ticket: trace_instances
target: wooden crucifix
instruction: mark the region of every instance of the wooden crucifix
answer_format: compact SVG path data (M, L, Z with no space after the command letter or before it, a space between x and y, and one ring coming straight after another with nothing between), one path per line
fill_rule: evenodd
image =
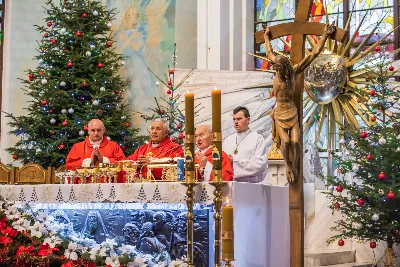
M292 175L291 171L295 171L295 177L289 185L289 205L290 227L290 267L304 267L304 207L303 184L303 162L302 158L303 134L303 130L300 125L298 136L299 149L301 154L295 168L291 170L288 165L288 176ZM326 25L318 22L308 22L313 0L298 0L298 7L295 14L294 22L286 23L270 27L268 32L270 40L289 35L292 35L291 43L290 60L292 65L308 65L306 64L299 64L304 60L306 35L313 35L322 36L326 31ZM293 98L297 113L297 122L301 122L303 118L303 96L304 80L303 69L294 70L299 73L293 81L295 87ZM346 36L347 32L337 27L329 37L341 43ZM255 39L258 44L264 43L264 30L255 33ZM294 118L288 118L290 123L294 121ZM292 113L288 107L288 117ZM277 59L278 65L280 65L279 59ZM308 58L312 61L314 58ZM288 123L285 120L283 124Z

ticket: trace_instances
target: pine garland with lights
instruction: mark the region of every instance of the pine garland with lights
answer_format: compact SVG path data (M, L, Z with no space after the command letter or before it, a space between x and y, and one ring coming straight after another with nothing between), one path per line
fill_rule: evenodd
M363 62L363 68L368 71L367 82L367 87L359 89L359 98L368 103L365 110L371 118L369 124L358 131L341 129L343 137L339 142L343 147L344 153L340 156L332 152L335 160L338 165L338 175L333 177L327 177L329 185L327 194L331 202L330 208L335 212L339 212L343 215L343 219L338 220L331 229L338 234L328 239L328 244L338 239L338 245L343 246L346 238L354 238L363 242L368 242L373 250L377 245L377 241L385 241L389 250L396 243L400 243L400 166L399 162L400 154L400 123L397 106L400 94L393 77L396 72L392 66L392 59L391 54L376 48L377 54ZM350 182L347 173L352 175Z
M176 42L174 45L173 63L173 67L168 66L168 74L165 74L165 81L159 77L150 69L149 69L158 80L155 85L159 86L160 82L167 88L166 92L168 95L168 100L162 97L161 99L161 103L155 98L157 108L150 108L150 110L154 112L152 115L141 114L141 116L147 123L157 118L162 118L166 120L169 124L170 133L169 134L172 141L182 145L184 137L185 125L185 117L182 111L179 107L177 102L181 95L179 94L175 94L176 90L185 83L192 73L191 71L177 84L175 84L175 72L177 56L176 55ZM195 116L200 111L199 106L196 106Z
M115 10L107 10L97 1L80 0L55 2L54 0L47 0L45 10L45 26L36 26L37 31L41 33L42 38L39 42L39 55L35 57L39 63L35 70L27 70L27 79L21 79L26 88L22 90L32 98L32 103L27 107L27 116L6 115L12 120L8 123L13 129L10 133L18 136L22 139L13 147L6 150L13 155L13 160L21 160L24 164L31 163L38 163L45 167L52 166L57 167L64 164L66 156L73 144L84 140L88 129L87 124L91 119L97 118L102 120L106 129L106 135L112 140L118 143L127 155L131 154L139 144L135 137L137 130L130 125L131 117L122 95L127 85L125 80L118 73L119 68L124 64L123 57L115 52L114 43L109 33L115 14Z

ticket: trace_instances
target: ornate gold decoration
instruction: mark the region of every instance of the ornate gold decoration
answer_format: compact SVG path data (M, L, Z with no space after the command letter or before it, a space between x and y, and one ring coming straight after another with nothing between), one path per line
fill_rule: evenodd
M221 267L221 243L222 229L221 230L222 223L221 225L222 215L221 211L222 205L222 201L223 187L226 185L225 182L212 182L211 185L215 187L214 194L214 224L215 228L214 237L214 267Z
M216 141L222 141L222 133L220 132L214 132L213 135L213 140Z
M186 201L188 210L186 218L187 222L187 263L189 267L194 267L193 247L194 241L193 237L194 225L194 212L193 214L194 198L195 193L194 188L199 184L197 183L182 183L183 185L187 187L186 196L187 196Z
M41 166L37 164L28 164L26 165L25 165L19 169L17 167L16 174L16 183L25 184L43 184L50 183L51 174L52 172L51 168L45 169Z
M276 143L275 142L269 151L268 154L268 159L271 160L283 160L283 157L281 152L277 147Z
M225 260L226 263L222 266L227 267L233 267L233 264L232 266L231 261L234 261L232 260Z

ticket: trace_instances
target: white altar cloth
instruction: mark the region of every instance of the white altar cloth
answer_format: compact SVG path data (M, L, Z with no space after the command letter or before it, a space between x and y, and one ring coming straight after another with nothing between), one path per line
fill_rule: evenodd
M234 210L235 248L235 266L248 267L289 267L290 252L289 228L288 187L245 183L229 182L224 189L224 196L231 196ZM133 184L88 184L72 185L64 184L42 185L0 185L0 195L12 201L41 204L62 208L77 203L88 203L88 207L103 202L111 202L117 205L138 204L147 203L152 206L158 204L176 204L184 209L186 187L178 183L137 183ZM214 187L207 183L202 183L194 189L196 204L212 205ZM211 252L210 259L214 259Z

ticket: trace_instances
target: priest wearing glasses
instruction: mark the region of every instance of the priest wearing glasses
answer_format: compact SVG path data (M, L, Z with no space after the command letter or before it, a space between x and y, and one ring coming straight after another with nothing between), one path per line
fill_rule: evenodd
M233 122L236 132L225 139L223 143L223 149L229 156L229 158L232 163L234 174L234 181L256 183L263 181L267 174L268 162L268 153L265 141L262 135L258 134L256 131L252 131L249 129L250 119L250 115L249 110L245 107L240 106L233 110Z
M161 118L157 118L151 122L150 135L150 142L147 144L141 146L131 155L127 157L128 160L132 160L137 162L141 166L140 170L143 177L146 175L147 171L146 165L152 161L156 159L183 157L183 151L182 147L178 144L170 140L169 135L169 125L167 121ZM153 171L153 175L155 179L161 179L162 169L155 168Z

